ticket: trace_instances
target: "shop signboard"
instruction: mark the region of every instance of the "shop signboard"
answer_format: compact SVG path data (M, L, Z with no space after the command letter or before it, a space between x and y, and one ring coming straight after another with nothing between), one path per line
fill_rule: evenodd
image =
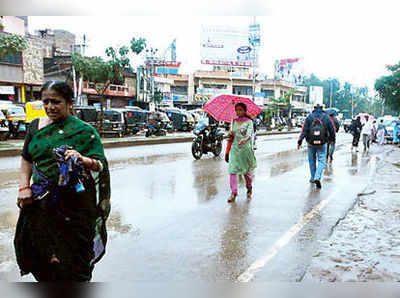
M13 95L15 94L14 87L15 86L0 86L0 94L5 95Z

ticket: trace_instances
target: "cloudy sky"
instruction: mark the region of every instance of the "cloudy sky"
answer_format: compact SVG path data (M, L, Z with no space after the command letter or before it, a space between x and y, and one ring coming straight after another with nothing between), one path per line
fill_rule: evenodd
M260 52L260 70L272 76L273 60L282 58L303 57L306 73L313 72L323 78L334 77L351 82L358 86L368 85L371 89L376 78L385 73L385 65L400 62L400 41L398 34L400 28L396 14L400 7L397 1L364 1L352 4L337 0L335 6L323 6L320 1L297 1L292 3L290 13L283 4L288 0L282 0L280 5L275 5L270 15L256 17L257 22L261 24L262 36L262 46ZM29 20L30 30L47 28L68 30L80 36L87 34L89 46L87 54L92 55L103 55L105 48L110 45L115 46L127 44L132 37L145 37L151 46L159 48L161 52L176 38L177 42L177 59L182 62L182 72L185 73L206 67L200 64L200 34L202 25L232 25L246 28L254 19L249 16L211 16L205 17L183 14L164 16L92 16L88 17L50 16L32 16ZM309 3L309 7L299 3Z

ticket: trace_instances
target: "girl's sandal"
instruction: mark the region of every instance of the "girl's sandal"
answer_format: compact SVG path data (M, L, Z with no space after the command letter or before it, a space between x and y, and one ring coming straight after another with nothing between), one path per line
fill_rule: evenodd
M247 193L247 199L250 200L252 199L252 190L248 190Z
M236 198L237 195L233 194L232 193L227 202L230 203L234 202Z

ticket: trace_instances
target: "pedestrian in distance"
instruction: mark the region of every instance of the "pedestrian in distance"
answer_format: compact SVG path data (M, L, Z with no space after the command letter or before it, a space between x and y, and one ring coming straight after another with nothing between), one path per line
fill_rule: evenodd
M398 145L399 143L399 138L400 126L399 122L396 122L394 126L393 133L393 143L394 145Z
M316 105L312 113L308 116L304 122L303 127L298 140L298 149L300 149L304 138L305 138L308 144L308 155L311 178L310 179L310 183L315 183L318 189L322 189L322 184L321 184L323 172L326 166L327 146L327 142L335 142L335 130L331 120L330 120L328 115L324 112L321 105Z
M372 122L367 115L365 118L365 123L363 124L361 132L363 144L364 152L369 151L372 133L373 131L373 127Z
M386 129L384 124L384 120L382 118L379 122L377 129L377 141L380 146L384 145L385 139Z
M327 146L327 163L329 159L332 164L333 161L333 156L335 149L335 141L328 141ZM333 126L334 126L335 131L336 135L338 133L340 128L340 124L333 111L330 111L328 114Z
M247 106L243 103L237 103L235 106L235 110L237 118L232 121L231 129L228 134L232 141L230 146L230 150L226 151L225 159L229 164L231 194L228 200L228 204L234 202L238 194L238 175L243 175L245 179L247 191L247 199L250 200L252 195L252 172L257 166L251 140L254 132L253 129L253 122L250 117L246 114L247 110Z
M49 81L44 84L40 92L41 97L47 116L32 121L26 136L21 159L20 182L17 201L20 211L14 239L16 258L22 275L32 273L36 280L48 282L61 281L70 281L87 282L91 280L94 265L104 256L107 236L105 223L110 211L110 181L108 167L100 137L93 127L72 115L73 93L71 87L62 81Z
M359 143L362 127L361 121L359 116L352 120L352 123L350 127L350 131L353 136L352 146L351 150L353 153L353 150L358 153L358 149Z

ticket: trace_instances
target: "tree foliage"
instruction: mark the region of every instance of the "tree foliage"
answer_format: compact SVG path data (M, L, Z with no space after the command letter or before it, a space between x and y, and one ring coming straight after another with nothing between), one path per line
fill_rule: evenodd
M23 37L18 35L12 34L0 34L0 57L6 57L9 55L11 55L23 52L24 50L28 48L28 44L27 40Z
M309 104L309 86L319 86L323 87L323 102L326 107L331 107L331 95L332 97L332 107L339 109L341 113L343 113L346 118L351 118L352 104L353 102L353 115L364 112L380 116L382 109L382 103L378 98L370 97L368 88L364 86L362 87L356 87L348 82L340 83L338 79L334 78L323 80L319 79L315 74L312 74L308 77L304 79L304 84L307 88L306 100Z
M378 78L375 83L375 89L388 107L399 112L400 108L400 63L395 65L391 65L387 66L387 70L391 73L389 75Z

